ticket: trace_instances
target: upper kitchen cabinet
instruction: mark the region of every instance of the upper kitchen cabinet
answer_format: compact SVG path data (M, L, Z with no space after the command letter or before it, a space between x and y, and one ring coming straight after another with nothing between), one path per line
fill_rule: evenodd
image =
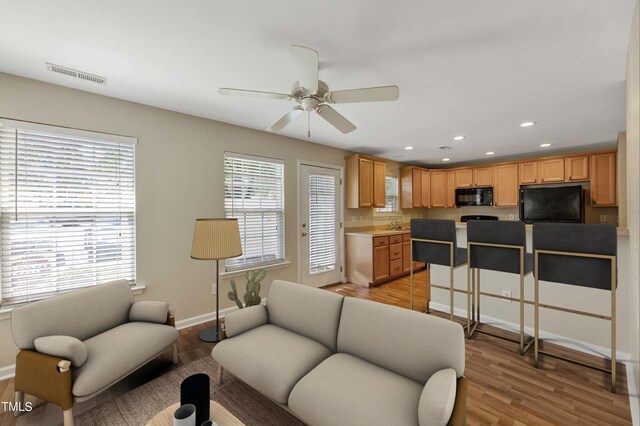
M440 207L442 208L447 206L447 172L442 170L439 171L433 170L430 173L430 207Z
M456 188L472 187L474 182L473 175L473 169L463 169L455 170L455 184Z
M356 154L346 158L345 165L345 177L346 183L345 188L346 208L363 208L384 207L386 195L385 190L386 162L376 158Z
M495 168L494 204L497 207L517 207L519 204L519 190L518 167L517 163L497 166Z
M530 162L524 162L519 164L519 180L520 184L532 184L539 183L538 162L536 161L532 161Z
M493 186L493 167L480 167L473 169L473 178L474 186Z
M539 174L539 183L558 182L565 182L565 163L564 158L555 158L553 159L542 160L538 162Z
M455 181L455 171L447 171L446 199L446 208L452 208L456 207L455 202L455 188L456 190Z
M585 155L584 156L568 157L564 159L565 163L565 173L567 181L584 181L589 179L589 157Z
M591 205L596 207L601 206L613 206L617 205L616 154L614 151L609 153L595 154L590 156L591 167L590 174L590 182Z
M401 208L416 208L429 207L431 195L430 173L428 170L417 167L406 167L400 169L400 173L401 201L400 199Z

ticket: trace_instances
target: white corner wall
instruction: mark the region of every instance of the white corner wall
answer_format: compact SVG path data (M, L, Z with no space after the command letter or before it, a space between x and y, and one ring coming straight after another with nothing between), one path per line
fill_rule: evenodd
M285 166L285 187L286 259L292 263L286 268L268 271L265 283L269 284L274 279L297 281L297 169L298 159L344 166L344 158L349 152L339 149L156 108L5 74L0 73L0 117L4 117L137 137L139 141L136 147L137 255L137 282L147 286L146 292L137 299L169 300L178 320L210 313L215 309L215 298L212 294L212 285L215 281L215 261L196 261L189 258L195 219L201 217L223 217L223 151L232 151L283 159ZM0 369L15 362L15 348L11 335L10 320L0 320ZM235 305L225 296L229 290L229 280L223 280L220 287L220 309ZM236 281L243 287L242 277L236 277ZM261 290L264 297L268 291L268 285Z
M638 166L640 162L640 16L640 2L637 2L632 22L628 48L626 80L627 78L627 92L627 126L626 135L627 157L627 208L628 226L630 231L629 252L629 289L628 310L630 314L629 334L631 362L633 368L637 393L640 386L640 170ZM637 394L631 401L635 406L635 414L640 413L640 404ZM636 418L636 422L640 420Z

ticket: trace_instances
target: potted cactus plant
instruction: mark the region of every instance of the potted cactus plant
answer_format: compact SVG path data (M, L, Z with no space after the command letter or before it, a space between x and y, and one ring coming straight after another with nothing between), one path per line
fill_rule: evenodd
M231 291L228 292L229 299L235 302L239 309L251 306L261 304L260 290L261 286L260 282L266 277L266 270L259 270L257 271L247 271L245 276L247 280L246 288L246 292L244 295L242 301L239 297L235 281L231 280Z

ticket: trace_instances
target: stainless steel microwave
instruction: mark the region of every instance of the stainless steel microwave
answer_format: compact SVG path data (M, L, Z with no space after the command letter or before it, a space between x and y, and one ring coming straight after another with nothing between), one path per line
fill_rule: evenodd
M493 206L493 187L477 187L475 188L459 188L455 190L455 202L456 206Z

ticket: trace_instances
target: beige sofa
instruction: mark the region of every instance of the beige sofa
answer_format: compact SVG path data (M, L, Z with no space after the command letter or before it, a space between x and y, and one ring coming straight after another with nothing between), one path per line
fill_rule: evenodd
M212 356L219 363L218 381L221 381L224 368L310 425L465 425L466 381L463 375L465 359L463 330L459 324L408 310L369 301L345 297L326 291L284 281L273 281L265 304L243 309L225 316L227 338L213 347Z
M14 309L12 313L12 332L14 340L19 349L16 359L16 373L15 380L16 402L23 402L24 394L30 394L61 406L63 410L65 426L73 425L72 403L88 399L101 392L170 348L173 348L173 362L177 363L176 341L178 336L173 317L169 312L167 302L142 301L134 302L128 281L120 280L31 303Z

